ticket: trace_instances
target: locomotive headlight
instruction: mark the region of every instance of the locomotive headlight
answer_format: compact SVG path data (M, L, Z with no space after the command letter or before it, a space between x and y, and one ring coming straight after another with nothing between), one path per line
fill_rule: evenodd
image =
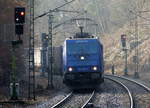
M97 67L95 65L92 69L95 71L97 71Z
M71 72L74 70L72 69L74 68L70 67L67 69Z
M83 60L86 58L83 56L81 56L80 59Z

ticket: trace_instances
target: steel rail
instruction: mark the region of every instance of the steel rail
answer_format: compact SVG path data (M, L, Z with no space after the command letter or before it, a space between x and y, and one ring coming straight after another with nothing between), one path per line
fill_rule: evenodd
M95 91L93 91L90 97L81 108L86 108L86 107L88 104L92 99L95 93Z
M113 75L107 75L105 76L110 76L119 78L130 81L131 82L135 83L143 88L147 91L150 92L150 88L143 84L137 81L121 76Z
M67 101L73 94L73 92L70 93L64 98L60 101L51 107L52 108L57 108L61 106L62 104L63 106L63 103Z
M133 98L132 94L127 86L119 81L112 79L114 78L110 78L106 76L105 75L105 79L108 79L115 82L119 84L124 88L125 88L125 89L128 93L129 98L130 102L130 108L133 108Z

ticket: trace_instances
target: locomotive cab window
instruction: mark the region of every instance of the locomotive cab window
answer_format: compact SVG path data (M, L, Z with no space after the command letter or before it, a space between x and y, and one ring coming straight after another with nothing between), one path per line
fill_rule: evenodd
M98 52L98 50L97 43L68 43L67 50L68 50L68 54L93 54Z

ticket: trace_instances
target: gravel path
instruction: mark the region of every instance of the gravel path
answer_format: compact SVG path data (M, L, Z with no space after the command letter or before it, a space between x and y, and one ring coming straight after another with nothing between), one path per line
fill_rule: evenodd
M106 81L102 84L100 89L98 89L94 99L93 102L95 106L95 107L100 108L129 108L129 98L126 92L122 86L120 86L116 83L107 79L104 80Z

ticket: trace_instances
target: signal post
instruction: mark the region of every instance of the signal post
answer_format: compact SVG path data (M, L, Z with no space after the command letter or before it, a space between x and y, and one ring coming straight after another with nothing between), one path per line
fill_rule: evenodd
M122 51L123 49L125 56L125 62L124 71L124 75L128 75L128 66L127 55L128 57L127 50L128 50L126 44L126 35L124 34L122 34L121 37L122 49L123 47Z
M17 81L17 77L16 68L17 70L16 63L16 50L19 46L19 44L20 46L23 42L21 38L21 35L23 35L23 26L25 22L25 8L23 7L15 7L14 12L14 16L15 22L14 20L15 24L15 31L16 37L19 39L15 40L14 40L11 42L12 46L12 60L11 65L12 65L11 80L10 86L11 96L11 100L18 100L19 90L19 83Z

